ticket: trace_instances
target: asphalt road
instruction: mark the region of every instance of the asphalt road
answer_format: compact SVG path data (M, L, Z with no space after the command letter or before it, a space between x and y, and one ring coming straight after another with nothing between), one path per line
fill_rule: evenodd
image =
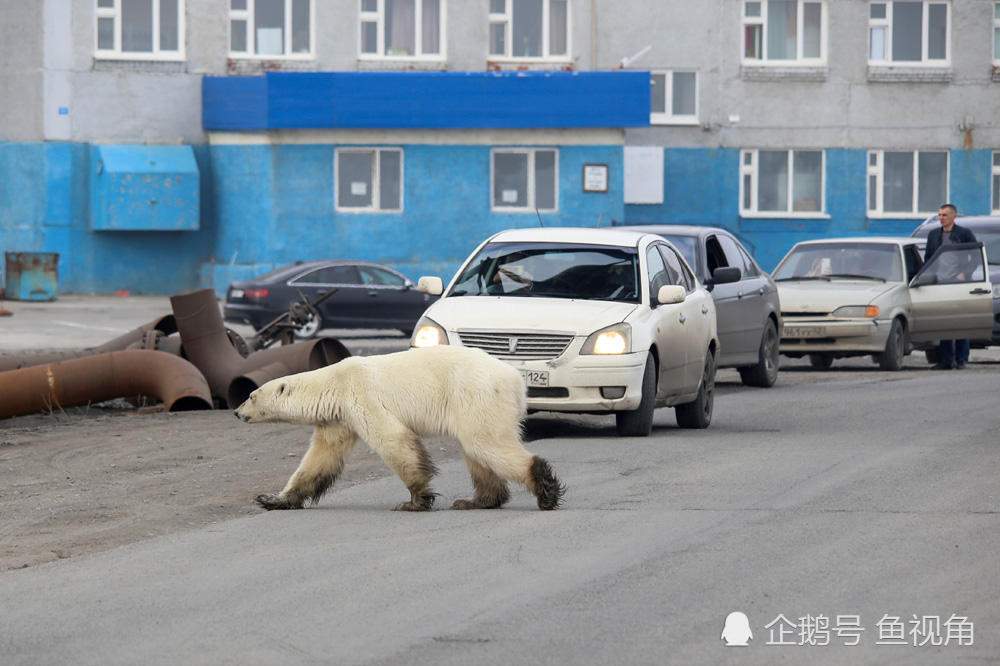
M606 418L529 419L529 448L550 460L569 488L564 510L540 513L522 489L504 511L407 513L388 511L407 494L398 479L387 477L334 491L316 509L263 513L94 554L0 574L0 664L445 664L994 663L1000 659L1000 451L997 365L979 364L965 372L835 372L815 374L792 369L772 391L724 386L717 399L715 421L709 431L681 431L674 426L672 409L659 410L652 438L616 439ZM806 615L830 617L830 646L768 645L768 625L781 614L794 622ZM974 624L973 645L912 646L910 619L938 616L943 628L954 613ZM463 465L445 461L435 484L442 508L471 488ZM729 612L746 612L753 635L749 648L727 648L719 638ZM854 648L831 631L837 615L857 614L865 630ZM880 619L899 616L908 645L878 645Z

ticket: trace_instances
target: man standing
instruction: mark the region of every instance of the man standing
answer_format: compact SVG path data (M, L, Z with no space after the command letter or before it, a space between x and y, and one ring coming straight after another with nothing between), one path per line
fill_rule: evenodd
M938 217L941 227L931 231L928 237L925 252L925 263L930 260L939 249L945 245L962 243L977 242L972 230L956 225L957 209L953 204L945 203L939 209ZM960 369L964 368L969 358L970 340L940 340L938 347L938 361L934 369ZM952 252L953 256L941 257L942 261L950 260L957 262L959 257ZM955 271L960 271L956 264Z

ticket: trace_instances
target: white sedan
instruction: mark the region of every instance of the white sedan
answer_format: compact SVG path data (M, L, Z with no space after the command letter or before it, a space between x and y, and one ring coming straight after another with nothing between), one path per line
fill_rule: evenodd
M795 245L771 274L778 286L783 322L780 352L788 357L808 356L813 367L829 368L835 358L869 355L885 370L898 370L914 344L928 344L943 339L988 338L992 328L992 290L985 252L981 243L945 245L925 266L917 238L865 237L809 241Z
M609 229L535 228L504 231L484 241L467 259L442 295L418 323L410 342L414 347L451 343L480 348L520 369L528 387L528 410L615 414L619 435L648 436L655 407L674 406L679 426L707 428L712 416L716 359L719 349L714 301L676 249L658 235ZM418 288L432 294L443 292L440 277L423 277Z

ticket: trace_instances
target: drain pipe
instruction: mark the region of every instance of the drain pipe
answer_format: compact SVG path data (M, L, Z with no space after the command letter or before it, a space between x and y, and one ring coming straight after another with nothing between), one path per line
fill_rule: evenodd
M0 419L140 395L157 398L172 412L211 409L212 403L208 385L196 367L187 361L167 353L147 350L127 350L107 353L4 372L0 372Z

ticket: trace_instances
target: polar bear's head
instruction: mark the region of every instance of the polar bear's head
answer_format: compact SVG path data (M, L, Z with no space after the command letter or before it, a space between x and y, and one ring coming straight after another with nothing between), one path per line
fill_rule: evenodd
M248 399L235 410L235 416L246 423L261 423L278 422L308 425L316 425L329 419L324 417L322 405L325 401L323 391L314 390L308 372L269 381L251 393Z

